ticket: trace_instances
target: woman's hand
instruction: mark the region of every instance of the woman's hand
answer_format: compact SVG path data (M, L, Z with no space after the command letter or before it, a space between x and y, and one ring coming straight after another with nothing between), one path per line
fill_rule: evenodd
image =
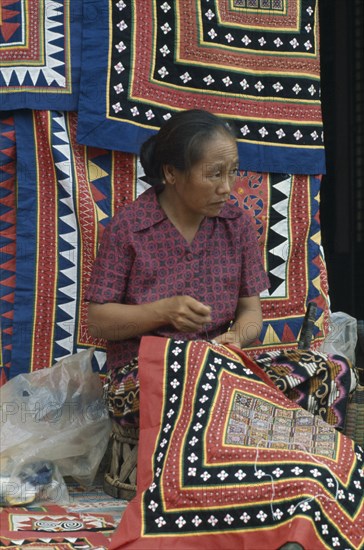
M184 296L176 296L163 299L158 302L158 307L159 313L165 320L165 324L171 325L179 332L197 332L202 330L206 324L211 323L211 308L191 297L186 295Z
M174 296L149 303L137 305L110 303L101 304L95 303L89 303L88 310L88 329L91 336L114 341L123 340L150 333L163 326L171 325L179 332L200 332L206 324L211 322L211 308L189 296Z
M262 329L262 314L259 296L252 296L250 297L244 297L239 299L234 322L229 331L217 336L214 339L217 343L227 345L232 344L242 348L248 346L256 340L257 340Z
M231 330L229 331L224 333L214 338L213 341L219 344L227 345L232 344L240 348L241 346L240 334L235 330Z

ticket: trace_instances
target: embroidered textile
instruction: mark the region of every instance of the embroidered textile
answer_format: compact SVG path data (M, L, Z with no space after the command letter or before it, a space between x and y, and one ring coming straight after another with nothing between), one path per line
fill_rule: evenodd
M16 214L15 178L16 170L16 151L14 121L10 113L0 113L0 320L0 386L7 381L11 362L11 353L14 309L15 273Z
M0 9L0 61L1 65L0 78L0 110L19 109L24 108L39 109L76 110L78 101L81 58L81 24L82 4L80 0L46 0L3 0Z
M51 366L62 357L75 353L94 344L87 332L86 319L86 304L83 300L84 291L88 283L98 241L104 226L116 209L136 198L135 158L129 154L82 147L75 142L76 115L51 111L15 112L15 119L19 165L18 170L17 241L15 306L13 343L11 362L11 378L19 373ZM99 368L104 364L104 353L102 345L94 356Z
M14 512L9 508L1 515L2 532L27 532L28 534L32 532L47 533L67 533L81 531L107 531L113 528L115 525L113 517L109 515L95 514L77 514L67 513L64 509L64 513L35 513L31 511L19 512Z
M112 515L99 512L94 513L89 510L78 513L56 505L37 505L27 507L9 507L2 510L0 521L1 529L0 548L9 549L29 548L55 550L81 549L86 550L98 548L101 550L109 545L109 535L114 529L117 522Z
M280 390L290 399L313 414L318 414L329 424L343 430L345 422L347 407L350 393L355 387L357 383L354 372L349 361L344 356L316 352L296 350L286 350L280 353L276 352L263 353L256 358L258 364L269 376Z
M139 426L139 387L138 364L138 359L136 358L120 369L111 369L106 376L104 382L104 389L109 411L110 418L122 426Z
M282 0L278 3L238 3L231 0L179 0L171 2L165 0L136 2L129 0L110 0L107 5L86 0L82 58L81 93L79 107L78 139L82 143L138 153L142 142L176 111L196 107L203 108L225 117L236 124L242 168L246 170L300 174L321 174L325 172L320 93L318 8L316 0Z
M264 370L277 387L290 399L314 415L318 415L329 424L341 430L347 427L347 409L350 395L357 386L355 372L346 358L340 355L326 354L309 350L303 351L294 349L262 353L256 359L257 365ZM108 404L111 417L120 425L139 426L139 383L138 364L135 360L124 367L111 370L106 378L104 386L108 400Z
M143 337L139 357L141 404L141 423L138 459L138 490L136 498L129 504L111 541L111 549L169 549L174 547L191 550L195 548L235 549L277 548L289 541L300 543L303 547L318 550L339 547L359 550L364 543L363 450L318 417L314 416L286 398L260 369L242 352L200 341L190 342Z
M321 245L319 206L320 178L313 176L303 176L284 174L266 174L247 172L242 172L232 192L232 199L251 214L255 222L259 237L266 269L271 283L270 289L262 293L263 329L258 341L249 349L249 353L254 356L264 351L296 347L308 302L313 301L317 306L317 317L313 333L312 348L318 347L327 331L329 313L327 275Z

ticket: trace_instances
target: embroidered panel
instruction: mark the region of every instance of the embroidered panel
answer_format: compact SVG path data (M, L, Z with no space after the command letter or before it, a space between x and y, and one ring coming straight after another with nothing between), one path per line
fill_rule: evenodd
M2 530L12 533L26 532L28 534L34 532L38 532L44 534L49 533L69 533L93 531L98 532L114 529L114 520L111 515L93 514L89 513L84 515L68 513L66 511L55 513L35 513L31 511L18 513L14 512L9 507L3 515L1 523L2 525Z
M319 414L324 421L342 431L344 428L348 410L348 405L351 401L350 395L357 385L357 379L350 360L340 355L323 353L318 351L294 349L289 349L279 353L275 351L260 354L256 359L257 363L269 376L280 390L290 399L313 414Z
M86 0L82 74L78 139L83 143L138 153L141 143L177 110L197 107L203 108L225 117L236 125L242 168L247 170L301 174L320 174L325 172L321 111L317 9L317 1L268 2L259 1L259 9L253 9L248 2L244 8L237 6L230 0L190 0L133 2L129 0L110 1L107 8L90 0ZM96 46L98 53L96 60L94 54Z
M286 8L287 0L233 0L234 7L236 7L265 10L274 10L281 11Z
M308 302L314 302L317 306L317 319L314 327L312 347L318 347L327 333L329 317L329 305L326 267L322 251L319 214L320 198L320 176L302 176L286 174L265 174L264 173L241 172L230 197L234 202L251 213L258 233L266 270L269 275L271 287L261 295L264 324L259 340L251 347L249 353L255 355L265 350L283 347L296 347Z
M317 417L313 417L283 395L243 353L200 341L186 342L145 336L142 341L139 359L141 398L141 424L138 457L138 492L136 498L128 505L111 543L110 549L170 549L176 540L187 548L277 548L292 539L306 548L331 548L337 546L359 550L364 541L363 450ZM238 409L237 397L257 406L249 416L240 415L239 421L246 432L245 437L234 442L229 435L232 414ZM291 427L290 444L281 436ZM292 444L295 431L303 436ZM269 412L274 412L264 427Z
M13 330L14 302L16 280L15 276L16 218L16 150L14 120L10 112L0 113L0 320L0 386L9 378L9 371L11 363L12 336Z
M118 208L136 197L135 159L133 155L90 148L85 148L77 143L75 138L77 118L75 113L66 114L55 111L41 111L25 112L15 111L18 158L18 185L16 279L13 345L11 364L11 376L50 366L61 358L95 344L87 333L86 320L87 306L83 299L84 290L88 283L98 241L107 222ZM99 350L94 354L98 369L103 366L105 359L103 342L96 342Z
M275 408L273 404L259 398L254 398L236 390L231 400L231 410L227 417L225 444L238 446L268 448L279 448L297 450L304 448L314 454L326 456L333 459L335 455L335 432L327 425L317 425L315 418L312 414L306 413L303 409L287 410Z
M0 110L25 108L42 109L76 110L79 92L81 41L81 14L82 5L80 0L62 0L58 1L52 0L45 2L41 0L7 0L2 2L0 34L0 59L1 63L0 82Z

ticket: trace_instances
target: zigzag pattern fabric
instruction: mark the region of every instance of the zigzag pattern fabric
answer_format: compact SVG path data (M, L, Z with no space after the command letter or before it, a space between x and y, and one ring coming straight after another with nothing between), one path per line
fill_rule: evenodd
M0 248L1 382L19 373L47 367L69 354L95 344L95 367L103 372L105 343L92 341L87 334L83 296L102 230L114 212L147 188L136 154L140 143L177 110L194 107L206 108L233 121L237 128L242 172L230 199L253 214L271 287L262 297L264 328L250 355L296 346L308 302L314 301L318 311L312 345L317 348L327 333L329 308L326 268L321 249L319 209L320 174L324 172L324 154L319 86L318 9L317 0L224 0L152 1L110 0L106 4L85 0L52 0L45 4L40 0L2 0L0 38L1 75L0 80L0 176Z
M14 120L10 113L0 113L0 120L0 245L0 370L0 385L6 382L9 376L11 361L13 326L15 289L16 283L15 273L16 269L15 259L16 237L16 150Z
M296 347L308 302L314 302L317 306L317 318L314 328L312 347L317 347L323 339L327 329L329 308L328 303L328 291L325 264L321 248L319 214L319 202L320 178L316 176L301 176L286 174L268 174L249 172L243 172L237 182L232 194L232 199L243 208L248 210L254 219L259 237L266 269L272 286L261 295L264 323L260 338L249 350L249 354L254 356L269 349L274 350L290 347Z
M95 344L86 332L86 305L83 301L83 294L88 282L99 239L105 224L116 210L136 197L135 159L133 155L83 147L76 143L75 136L77 116L73 113L66 114L55 111L15 111L15 126L17 135L18 167L17 246L15 306L15 321L18 329L13 338L10 376L50 366L60 359ZM102 370L105 355L102 342L95 342L98 346L94 358L96 370Z
M81 22L82 4L80 0L65 1L61 0L24 0L3 0L1 9L0 46L1 69L0 74L0 110L19 109L23 108L38 109L76 110L78 101L81 60Z
M107 5L85 0L85 21L82 50L82 67L78 138L80 143L138 153L141 143L175 112L182 109L203 108L225 117L235 124L238 134L238 144L242 169L254 171L300 174L321 174L325 171L320 92L319 32L317 0L284 0L263 2L232 0L145 0L139 3L129 0L109 1Z

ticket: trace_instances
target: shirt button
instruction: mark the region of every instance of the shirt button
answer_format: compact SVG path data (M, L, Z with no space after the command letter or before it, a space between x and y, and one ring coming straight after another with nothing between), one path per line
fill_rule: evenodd
M193 254L191 253L187 253L186 258L188 261L194 260L193 259Z

